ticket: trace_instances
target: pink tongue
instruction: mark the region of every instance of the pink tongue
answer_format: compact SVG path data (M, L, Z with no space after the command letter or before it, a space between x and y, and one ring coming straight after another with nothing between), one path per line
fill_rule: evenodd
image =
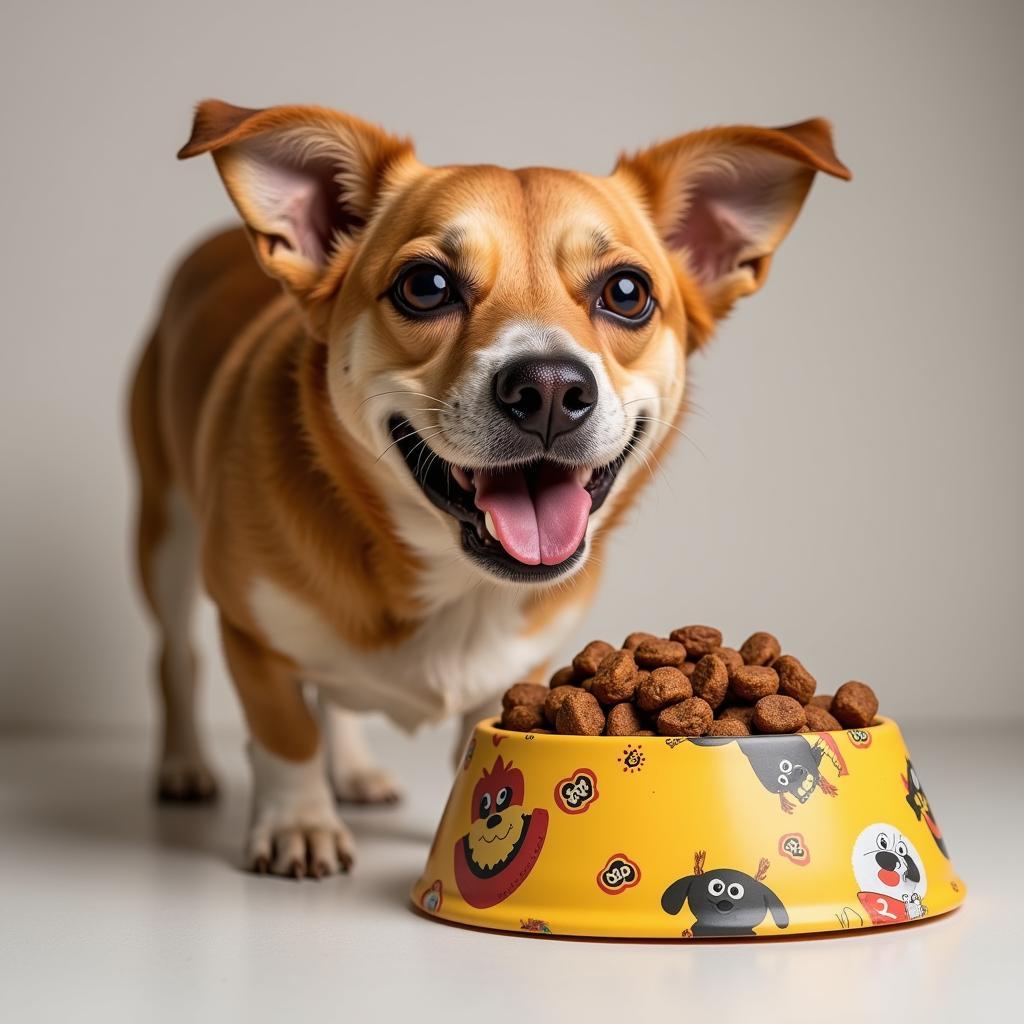
M591 504L591 495L576 481L574 471L547 464L540 470L531 495L524 473L518 469L496 471L478 470L475 475L476 492L475 504L482 511L490 513L498 539L508 554L524 564L557 565L576 552L585 533Z

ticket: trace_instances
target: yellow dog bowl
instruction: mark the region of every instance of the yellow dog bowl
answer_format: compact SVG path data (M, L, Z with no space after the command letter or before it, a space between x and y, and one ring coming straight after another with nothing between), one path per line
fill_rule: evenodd
M490 721L479 724L466 750L423 873L411 892L414 905L433 917L483 928L560 935L635 938L761 937L863 929L909 922L949 912L963 901L966 888L951 865L941 833L896 723L884 719L869 729L746 738L584 737L506 732Z

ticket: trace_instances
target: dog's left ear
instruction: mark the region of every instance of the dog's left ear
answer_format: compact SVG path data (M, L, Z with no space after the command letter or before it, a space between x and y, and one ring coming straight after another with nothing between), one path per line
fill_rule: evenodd
M301 300L319 299L328 283L326 271L333 257L355 238L371 216L394 169L412 156L411 144L357 118L333 110L309 106L283 106L257 110L238 107L216 100L206 100L197 107L191 137L177 155L182 159L209 152L213 156L228 193L246 223L262 268L280 281Z
M744 126L714 128L683 135L633 155L621 157L613 174L629 178L638 187L666 248L680 255L699 284L714 319L726 314L737 298L752 293L763 284L773 254L795 220L818 170L848 180L853 176L834 153L829 122L817 119L775 129Z

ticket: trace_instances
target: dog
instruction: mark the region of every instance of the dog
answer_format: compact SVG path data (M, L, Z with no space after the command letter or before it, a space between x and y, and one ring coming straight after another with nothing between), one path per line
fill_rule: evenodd
M750 937L769 912L777 928L784 929L789 926L789 915L781 900L763 881L770 863L762 858L756 878L736 869L722 868L707 871L703 869L704 851L696 853L694 873L676 880L664 891L661 902L664 912L677 915L687 902L696 920L690 931L693 937Z
M817 789L831 797L837 796L838 790L821 772L820 763L827 753L824 743L828 743L833 757L840 757L834 742L826 736L820 737L813 746L803 736L794 735L760 736L749 739L739 738L735 740L764 789L778 795L781 809L791 815L795 806L787 797L792 796L801 805L807 802ZM696 737L691 740L697 746L717 746L733 742L733 738L717 737Z
M396 798L396 784L373 761L360 732L359 712L378 709L406 729L461 714L466 727L492 709L495 695L515 680L538 677L593 598L601 545L645 483L645 465L666 449L685 408L686 362L740 298L759 289L818 172L849 179L821 119L774 129L731 127L697 131L622 158L607 178L541 168L426 167L408 142L346 114L304 105L249 110L213 100L200 103L182 159L209 153L244 224L205 241L179 266L137 370L131 398L131 425L139 477L138 562L143 590L159 630L164 729L157 793L167 800L209 799L217 789L195 721L195 668L189 636L190 613L199 580L216 605L226 659L244 711L254 787L245 863L259 872L315 878L348 868L354 850L335 798L379 802Z
M855 843L852 855L852 866L859 889L858 898L874 924L889 924L925 916L928 910L922 902L928 885L923 864L916 848L897 828L885 823L876 823L863 830Z

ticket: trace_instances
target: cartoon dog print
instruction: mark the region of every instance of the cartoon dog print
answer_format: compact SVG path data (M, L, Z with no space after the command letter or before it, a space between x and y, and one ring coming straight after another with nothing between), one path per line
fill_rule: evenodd
M854 875L859 889L858 898L874 924L881 925L897 923L922 917L928 913L923 901L927 886L926 874L920 857L913 844L892 825L885 823L875 823L862 831L854 845L852 859Z
M836 786L823 775L820 769L821 761L827 756L839 769L840 774L845 774L846 767L832 737L820 736L813 746L801 735L793 735L761 736L748 738L700 737L691 741L699 746L714 746L735 742L746 757L759 781L767 791L778 795L782 811L792 813L795 805L789 800L790 796L803 805L817 789L833 798L838 792Z
M908 757L906 764L906 774L901 776L902 783L907 792L906 801L919 821L924 821L941 853L948 859L948 852L940 829L932 814L930 804L920 782L916 771Z
M704 871L705 851L698 851L695 856L693 873L675 881L664 892L660 903L666 913L677 915L686 903L696 919L690 933L695 937L735 937L754 936L754 930L769 912L777 928L784 929L789 925L788 912L780 899L764 882L770 862L762 857L755 877L730 867Z
M529 812L524 808L525 780L521 771L499 756L490 770L485 769L473 792L470 830L456 842L454 852L454 870L457 887L467 903L477 908L491 907L504 900L522 884L538 859L546 837L549 813L541 807Z

